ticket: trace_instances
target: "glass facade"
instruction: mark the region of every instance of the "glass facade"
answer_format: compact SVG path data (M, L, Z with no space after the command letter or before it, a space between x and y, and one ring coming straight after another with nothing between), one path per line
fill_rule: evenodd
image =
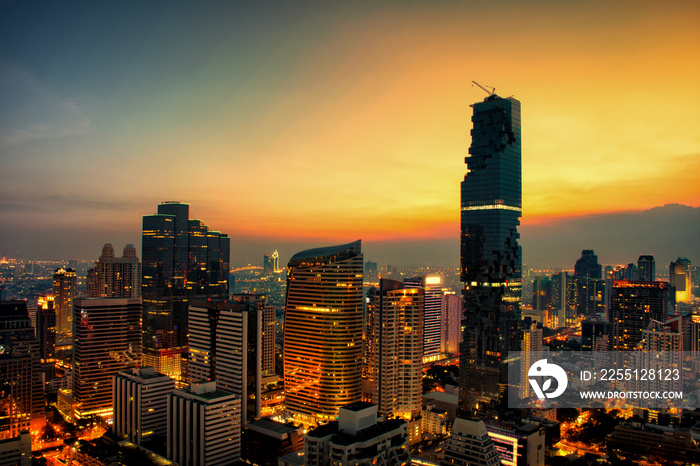
M300 421L314 424L319 421L329 421L336 417L341 406L360 400L361 392L362 331L363 317L363 259L360 240L346 245L308 250L295 254L288 264L287 291L285 313L284 344L284 374L287 409L300 416Z
M465 286L464 290L465 308L463 326L463 340L460 358L460 405L466 411L472 411L478 406L495 405L503 401L507 384L506 358L509 351L519 350L522 338L520 326L521 314L521 250L518 242L519 234L517 229L522 208L520 102L512 98L503 99L494 94L473 106L472 142L466 162L468 170L461 185L461 279Z

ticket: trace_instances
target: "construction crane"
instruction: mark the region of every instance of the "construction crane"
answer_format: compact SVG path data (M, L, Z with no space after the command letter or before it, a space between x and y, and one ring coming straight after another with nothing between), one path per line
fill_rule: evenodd
M477 81L472 81L472 83L476 85L480 88L486 92L490 95L496 94L495 93L495 87L487 86L483 86L476 82ZM491 89L490 91L486 88L490 88Z

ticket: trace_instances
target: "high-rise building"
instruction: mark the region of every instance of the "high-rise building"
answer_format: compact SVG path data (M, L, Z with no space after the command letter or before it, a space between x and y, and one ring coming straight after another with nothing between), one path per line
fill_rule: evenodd
M73 302L76 292L76 282L77 276L75 270L71 268L63 267L56 269L53 278L54 308L57 318L57 339L62 343L70 342L72 335Z
M529 323L528 319L523 321L524 324L522 346L523 363L521 365L522 372L520 381L524 381L520 387L520 397L524 399L528 398L532 392L530 384L528 382L527 371L534 363L542 358L543 344L543 329L535 323Z
M441 352L446 355L454 357L459 355L459 348L462 336L461 329L461 324L463 313L463 302L462 297L455 294L446 292L441 296L442 316L442 325Z
M269 254L265 254L263 258L263 273L267 275L268 275L272 274L273 270L273 266L271 258Z
M97 416L108 418L112 417L112 401L113 378L118 372L141 365L141 334L142 304L140 298L80 298L75 300L74 314L73 381L74 416L79 419Z
M0 309L0 440L10 439L19 435L22 430L38 430L45 423L43 390L40 370L39 343L32 328L25 301L1 301Z
M53 360L55 356L56 336L56 314L54 310L54 297L50 295L48 296L41 296L38 298L36 318L36 336L39 341L39 357L45 361Z
M507 383L506 361L509 351L519 351L521 339L521 249L518 243L518 226L522 211L520 102L512 98L501 98L494 94L473 105L472 142L466 162L468 170L461 185L461 280L464 284L465 314L464 332L460 360L460 406L469 412L479 405L496 403L504 399Z
M602 278L602 267L598 262L597 256L592 249L584 249L581 256L575 263L574 276L579 276L589 278L598 279Z
M211 230L199 220L189 220L189 205L177 202L165 202L158 205L158 214L143 216L142 246L143 264L142 293L146 312L153 317L158 316L156 325L164 329L164 340L162 344L166 347L187 346L187 318L188 300L198 298L227 298L229 293L230 238L225 234Z
M241 293L231 295L231 300L250 303L256 310L261 310L263 314L262 341L262 366L263 376L270 376L275 374L275 358L276 350L275 346L276 326L276 307L268 302L268 296L263 294Z
M675 303L691 303L693 295L692 294L691 267L691 263L689 259L680 256L675 262L671 262L669 267L670 279L670 286L675 288Z
M573 309L569 295L573 285L573 277L565 271L553 275L551 282L552 296L550 318L550 327L555 328L559 328L564 327L573 323L574 319Z
M88 271L86 297L117 298L137 298L141 296L141 263L132 244L127 244L124 249L122 257L115 257L114 249L111 243L106 243L103 248L101 256L95 263L95 267Z
M138 445L158 438L165 439L167 431L167 395L175 390L175 382L165 375L158 373L151 367L145 367L117 373L113 380L113 397L114 419L112 429L117 436L125 436L130 441Z
M639 281L655 281L655 261L653 255L640 255L637 262L639 277Z
M419 287L424 289L424 304L425 308L423 316L423 358L425 363L437 361L441 356L442 318L442 294L443 296L441 276L427 275L404 279L405 287Z
M235 464L241 457L241 435L240 424L241 400L237 395L217 389L216 382L207 382L199 384L191 384L187 389L176 390L168 395L167 455L170 460L183 466L221 466Z
M380 279L379 288L370 288L367 295L367 312L365 336L365 345L366 383L371 393L372 403L376 404L379 414L386 418L401 417L409 420L419 416L421 408L423 356L423 313L425 292L423 288L404 287L398 280Z
M288 264L284 335L284 373L286 408L301 418L306 418L310 424L322 420L331 420L336 417L341 406L360 400L361 392L362 333L363 319L363 256L361 250L361 240L352 243L336 246L306 250L293 255Z
M239 415L242 430L247 422L261 417L261 400L263 336L263 310L250 302L242 302L192 300L189 312L189 354L188 367L190 383L201 383L215 380L219 390L235 394L241 398L243 412Z
M668 282L639 282L615 280L612 291L609 327L610 336L609 343L611 351L632 351L636 350L643 337L643 330L647 329L652 320L664 322L665 320L669 289Z

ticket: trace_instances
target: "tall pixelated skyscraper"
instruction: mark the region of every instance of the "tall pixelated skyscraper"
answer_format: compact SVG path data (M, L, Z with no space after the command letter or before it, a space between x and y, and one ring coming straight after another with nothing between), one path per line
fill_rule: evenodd
M230 238L225 234L211 230L199 220L189 220L189 205L177 202L165 202L158 205L158 214L143 216L142 247L142 293L145 312L159 321L156 325L164 329L162 347L187 346L187 314L188 300L196 298L227 298L229 293Z
M105 243L99 260L95 262L95 267L88 271L87 280L87 297L124 298L136 298L141 297L141 263L132 244L127 244L124 249L122 257L115 257L114 249L111 243Z
M77 276L75 270L69 267L61 267L56 270L53 277L54 309L56 313L57 325L56 331L58 343L69 343L72 336L72 324L73 302L76 292L76 284Z
M360 400L361 394L362 335L363 317L363 259L360 240L352 243L336 246L306 250L293 255L288 264L284 335L284 375L286 407L302 421L311 424L335 419L341 406Z
M506 361L509 351L519 351L522 334L520 326L521 312L521 251L518 241L518 226L522 211L520 102L512 98L502 98L492 94L483 101L473 105L473 117L472 142L466 162L468 170L461 185L461 280L464 284L465 314L463 342L460 357L460 407L466 411L472 411L475 407L498 403L505 395L507 384L507 370Z

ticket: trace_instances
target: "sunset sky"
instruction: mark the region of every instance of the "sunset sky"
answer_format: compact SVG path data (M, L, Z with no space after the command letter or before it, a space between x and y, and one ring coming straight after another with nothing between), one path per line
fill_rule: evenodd
M189 202L192 216L234 237L233 263L253 260L279 243L319 245L363 239L368 244L456 238L459 230L459 184L465 174L472 104L487 96L472 79L521 101L523 133L523 227L542 228L569 218L649 209L672 202L700 208L700 3L647 1L343 2L4 2L0 6L0 256L96 259L103 243L112 241L119 252L126 241L140 246L141 216L153 213L161 200Z

